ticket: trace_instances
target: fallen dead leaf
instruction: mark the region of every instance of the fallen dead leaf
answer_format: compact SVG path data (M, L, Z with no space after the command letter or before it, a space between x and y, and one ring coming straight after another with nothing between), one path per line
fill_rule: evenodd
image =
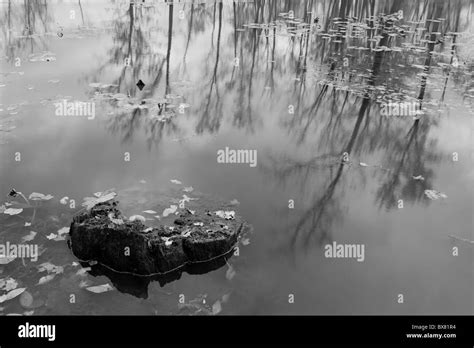
M23 293L26 289L27 288L18 288L13 290L12 290L6 294L1 296L0 297L0 303L10 300L18 296Z
M115 289L109 284L108 283L100 285L86 288L86 290L87 290L94 293L102 293L110 291Z

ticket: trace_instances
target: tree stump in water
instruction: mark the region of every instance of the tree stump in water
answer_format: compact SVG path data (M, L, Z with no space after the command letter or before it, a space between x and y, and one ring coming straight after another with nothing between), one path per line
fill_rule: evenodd
M239 235L247 225L238 218L232 215L223 217L211 212L192 212L186 209L174 222L174 226L147 227L140 221L124 221L120 212L117 207L118 202L113 200L108 202L97 204L88 211L76 216L71 224L69 245L75 256L84 261L95 261L116 271L144 275L162 274L177 270L189 264L210 262L232 251L237 242Z

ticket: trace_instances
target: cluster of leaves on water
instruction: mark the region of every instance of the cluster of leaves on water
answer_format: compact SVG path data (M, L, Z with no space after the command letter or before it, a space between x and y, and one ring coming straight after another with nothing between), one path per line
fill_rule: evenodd
M0 221L5 228L0 234L3 241L21 244L39 244L38 262L32 262L26 258L12 257L0 257L0 313L31 315L45 313L48 309L48 288L58 285L63 278L74 283L76 287L90 293L102 294L116 289L109 283L98 280L94 281L87 274L92 269L75 261L65 243L69 230L69 224L73 215L84 209L90 209L97 204L111 201L117 197L116 189L110 189L95 193L90 197L85 197L81 206L73 211L66 205L70 197L57 198L50 194L34 192L27 195L16 189L11 189L7 198L0 206ZM196 191L190 186L184 186L181 181L172 178L171 183L179 189L173 194L182 193L172 200L176 208L171 215L175 217L185 209L192 212L188 205L199 206L199 194L194 197L187 196ZM165 204L159 210L156 205L151 209L142 209L126 219L132 221L137 219L143 222L152 220L159 221L167 219ZM216 314L222 310L221 305L226 301L219 301L209 308L203 306L201 313ZM236 213L232 210L216 210L210 213L232 220ZM236 271L229 265L232 272L228 271L226 277L231 281ZM111 223L120 224L125 222L109 215ZM241 245L249 245L247 235ZM234 206L239 201L234 200L227 205ZM139 185L146 186L146 181L142 180ZM122 190L123 196L127 197L126 190ZM171 246L172 238L166 242ZM147 205L145 200L142 206ZM93 261L89 265L95 265Z

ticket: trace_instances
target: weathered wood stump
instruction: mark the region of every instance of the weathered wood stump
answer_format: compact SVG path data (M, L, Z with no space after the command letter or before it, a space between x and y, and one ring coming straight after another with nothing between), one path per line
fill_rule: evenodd
M71 224L69 244L75 256L84 261L96 261L116 271L142 275L162 274L174 271L191 264L210 262L231 252L236 244L239 236L246 224L237 217L231 216L221 217L212 212L192 212L186 209L181 213L172 226L147 227L140 221L124 221L121 212L117 209L118 202L113 200L108 202L98 204L88 211L76 216Z

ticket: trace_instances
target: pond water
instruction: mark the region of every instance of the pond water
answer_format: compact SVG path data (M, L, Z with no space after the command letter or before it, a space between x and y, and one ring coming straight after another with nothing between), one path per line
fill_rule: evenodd
M0 218L0 243L20 243L24 236L37 232L29 243L38 245L42 251L37 261L16 259L0 265L0 279L11 279L12 288L25 288L34 300L31 306L24 295L0 303L0 314L206 314L219 299L222 303L219 314L473 314L473 212L472 119L474 102L472 1L282 1L165 3L85 0L77 1L1 2L2 48L0 83L0 189L4 213ZM83 198L114 187L124 213L146 215L151 225L160 222L144 209L159 212L183 196L211 198L221 202L239 201L234 208L253 228L248 240L224 267L202 275L182 274L181 278L162 286L155 280L146 285L145 297L116 290L96 294L83 287L111 283L109 277L77 272L80 268L65 241L46 238L70 224L73 214L81 209ZM325 244L364 244L364 260L325 257ZM217 162L217 152L226 148L256 150L256 165ZM55 102L94 102L93 116L58 116ZM5 214L13 187L33 204L17 214ZM401 115L386 109L388 102L415 105L416 114ZM32 202L27 198L33 192L53 195L53 199ZM37 267L46 261L64 269L39 272ZM66 196L76 202L73 208L58 201ZM129 287L143 287L143 283L128 282ZM38 283L49 272L55 276ZM12 200L27 203L19 195ZM5 282L0 295L7 293Z

